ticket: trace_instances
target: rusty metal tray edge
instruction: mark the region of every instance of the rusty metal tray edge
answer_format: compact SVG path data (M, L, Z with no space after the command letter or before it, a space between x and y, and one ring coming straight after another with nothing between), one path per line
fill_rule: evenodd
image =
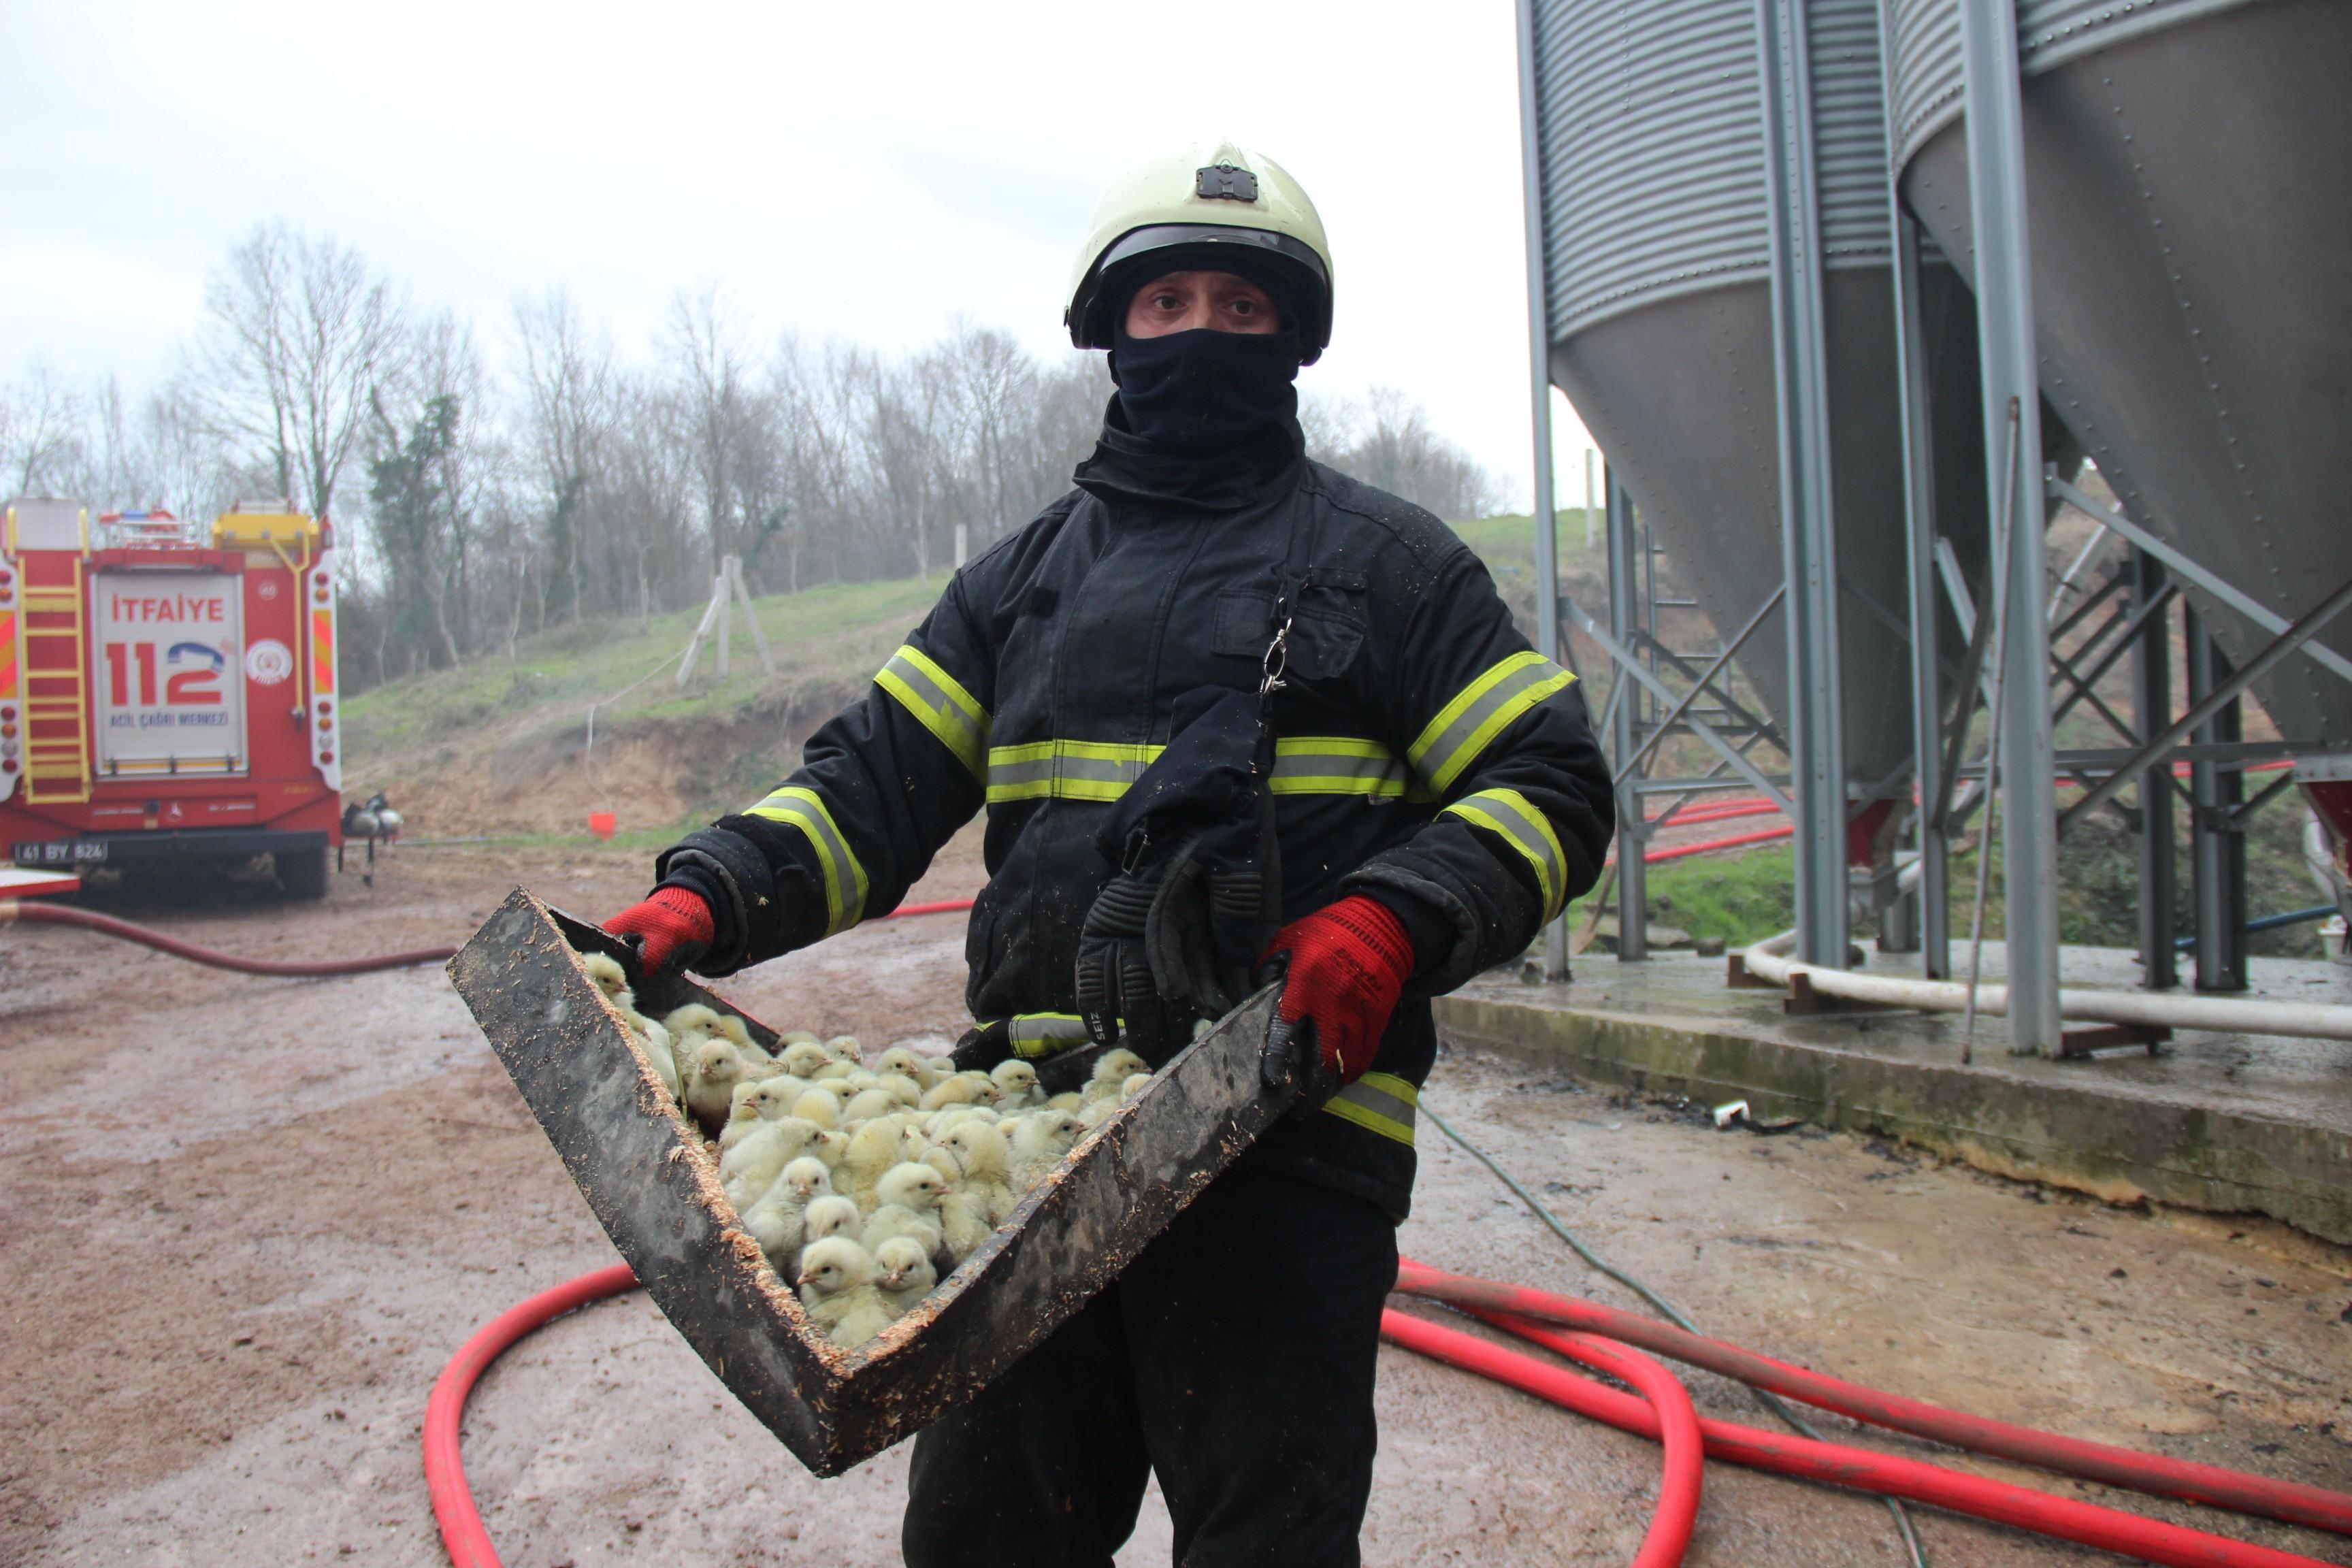
M635 971L634 954L599 929L564 915L519 887L449 963L450 977L598 1219L658 1307L730 1391L815 1475L838 1476L966 1401L1076 1311L1282 1112L1292 1090L1265 1069L1276 993L1264 991L1181 1053L1146 1091L1087 1137L929 1299L856 1352L824 1340L738 1223L698 1132L671 1103L619 1016L581 967L580 952L604 950ZM666 976L640 993L648 1013L698 1000L744 1019L764 1044L776 1033L691 982Z

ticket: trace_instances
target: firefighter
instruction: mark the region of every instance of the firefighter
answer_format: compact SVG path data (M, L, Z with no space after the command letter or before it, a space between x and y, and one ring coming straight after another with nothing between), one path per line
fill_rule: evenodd
M1153 160L1109 187L1078 258L1066 320L1075 345L1108 351L1116 392L1075 489L963 568L859 701L815 731L800 769L751 808L688 836L658 858L655 891L606 927L639 938L644 963L726 975L892 910L950 837L985 806L987 884L970 918L966 1066L1122 1039L1158 1064L1261 979L1286 976L1279 1010L1314 1071L1307 1112L1278 1122L1086 1309L915 1445L902 1545L909 1564L1109 1564L1157 1471L1182 1563L1353 1564L1372 1475L1377 1331L1414 1175L1415 1098L1436 1049L1429 999L1516 955L1595 878L1613 824L1608 775L1573 677L1528 647L1480 561L1433 514L1305 458L1294 382L1329 342L1333 266L1319 216L1297 183L1272 160L1224 144Z

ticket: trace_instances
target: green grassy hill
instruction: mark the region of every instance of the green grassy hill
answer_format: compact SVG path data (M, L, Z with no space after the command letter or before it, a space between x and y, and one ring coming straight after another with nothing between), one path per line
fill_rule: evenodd
M577 624L519 641L511 659L492 655L460 668L401 679L352 698L346 708L347 794L385 788L425 837L494 834L577 836L592 808L614 808L625 833L654 837L751 799L790 769L809 730L862 693L871 676L934 602L947 576L824 586L755 601L779 673L767 677L738 614L730 677L719 680L708 648L685 689L664 664L684 648L701 611ZM1460 532L1486 559L1523 621L1532 607L1532 542L1528 518L1505 516L1461 525ZM1583 571L1580 513L1563 514L1561 530L1569 576L1598 579L1598 552ZM594 752L588 752L588 708L597 702Z
M766 675L738 609L730 676L719 679L709 646L684 689L675 682L675 664L702 612L572 625L520 641L513 655L396 680L352 698L346 707L347 794L385 788L424 836L580 834L591 808L614 808L625 830L652 836L750 798L787 771L806 731L855 696L936 598L946 578L828 585L754 602L778 671ZM594 753L587 752L589 706L596 703Z

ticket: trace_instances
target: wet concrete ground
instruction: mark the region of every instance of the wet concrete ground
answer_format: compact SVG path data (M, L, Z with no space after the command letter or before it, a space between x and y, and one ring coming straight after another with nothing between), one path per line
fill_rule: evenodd
M443 981L429 972L304 983L222 975L52 929L0 931L0 1563L441 1562L416 1455L424 1398L446 1356L482 1321L528 1293L610 1261L612 1250ZM2274 1224L2104 1205L1922 1160L1846 1135L1720 1133L1692 1113L1458 1054L1440 1063L1429 1097L1616 1261L1651 1279L1708 1329L1757 1349L1927 1398L2077 1434L2352 1489L2352 1255ZM903 1449L836 1481L814 1482L740 1409L640 1296L587 1310L526 1342L484 1380L467 1427L467 1460L491 1534L512 1568L644 1563L862 1564L894 1562ZM1606 1563L1631 1558L1658 1481L1653 1447L1392 1349L1381 1361L1382 1449L1364 1546L1368 1563ZM118 911L238 952L321 956L458 940L520 879L583 914L609 913L642 890L640 856L480 848L401 852L367 891L350 879L322 909L291 910L217 889L194 914L134 902ZM961 922L950 916L876 925L730 983L730 994L770 1023L856 1032L874 1046L961 1025ZM1891 1525L1873 1502L1714 1466L1693 1563L1897 1563ZM1439 1265L1632 1302L1594 1280L1477 1167L1429 1132L1407 1252ZM2097 1557L1920 1510L1931 1562L2003 1568ZM2352 1564L2352 1542L2128 1498L2126 1505ZM1168 1526L1155 1501L1121 1563L1165 1562ZM918 897L969 892L977 874L960 845ZM1695 1375L1703 1409L1762 1424L1739 1392ZM1980 1468L2074 1495L2110 1494L1986 1465Z
M1726 961L1681 953L1633 963L1588 954L1567 984L1528 984L1502 971L1477 979L1437 1005L1440 1027L1454 1037L1606 1082L1723 1101L1746 1098L1761 1116L1800 1115L1849 1131L1891 1136L2008 1174L2056 1183L2115 1201L2144 1196L2214 1212L2259 1212L2343 1242L2352 1233L2352 1042L2179 1028L2152 1052L2136 1045L2066 1059L2011 1054L2002 1018L1979 1017L1972 1037L1962 1016L1867 1008L1791 1016L1780 991L1727 985ZM2352 1002L2352 964L2255 958L2247 1000L2343 1005ZM2118 950L2066 947L2061 956L2069 989L2133 990L2139 975L2135 957ZM1916 976L1917 956L1870 953L1865 973ZM1989 984L2005 979L2004 948L1989 942L1982 973ZM1966 945L1956 943L1956 962L1965 974Z

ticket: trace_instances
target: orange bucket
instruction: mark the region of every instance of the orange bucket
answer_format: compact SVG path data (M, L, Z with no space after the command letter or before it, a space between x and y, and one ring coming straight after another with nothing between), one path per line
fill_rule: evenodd
M588 816L588 826L593 835L600 840L608 841L614 837L616 831L617 824L616 815L609 810L591 811Z

